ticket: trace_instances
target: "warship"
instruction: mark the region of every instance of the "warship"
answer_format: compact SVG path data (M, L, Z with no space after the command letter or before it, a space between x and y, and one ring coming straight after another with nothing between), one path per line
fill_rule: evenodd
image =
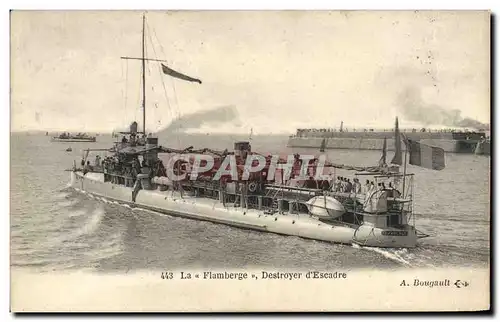
M64 132L57 136L51 138L51 142L96 142L96 138L97 137L88 135L85 133L80 133L73 135L69 133Z
M383 149L382 154L375 166L367 167L329 163L324 156L306 156L295 154L286 158L274 155L264 155L254 151L248 141L234 142L234 149L221 151L208 148L195 149L191 146L184 149L176 149L159 145L158 138L146 133L146 62L160 64L163 74L180 80L201 84L201 80L185 75L166 66L166 61L145 57L145 14L142 18L142 58L125 57L121 58L140 60L142 65L142 131L134 120L127 131L120 132L121 138L108 149L86 149L79 167L75 161L70 171L70 185L77 191L105 198L129 206L186 218L205 221L264 232L295 236L328 242L375 247L406 248L416 247L419 239L429 236L416 229L413 208L414 186L414 174L406 172L408 163L436 170L444 169L444 153L441 149L425 146L406 137L395 128L395 153L391 163L386 163L387 149ZM334 175L340 170L353 174L350 178ZM88 161L90 152L97 154L95 164ZM403 156L402 141L407 147Z

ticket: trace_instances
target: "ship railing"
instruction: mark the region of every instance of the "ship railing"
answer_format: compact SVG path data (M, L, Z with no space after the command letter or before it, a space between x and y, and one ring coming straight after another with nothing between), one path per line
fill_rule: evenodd
M331 196L344 198L349 199L363 200L363 202L366 198L367 193L352 193L342 192L328 191L327 190L326 195ZM413 200L409 198L389 197L387 197L387 201L391 201L394 203L402 204L411 202Z
M255 193L243 193L239 191L232 193L227 192L219 186L208 184L202 186L198 185L191 187L198 189L204 189L212 192L212 195L206 195L206 197L218 199L217 195L214 195L213 192L224 192L224 199L223 203L225 206L232 205L242 209L255 209L263 211L267 215L272 215L276 213L290 215L300 215L315 216L308 211L301 211L299 205L306 207L307 200L302 200L298 198L292 198L284 196L270 195L266 195ZM368 217L389 217L397 215L406 215L411 212L403 209L389 209L383 212L370 212L362 211L363 207L360 204L359 211L357 208L345 210L356 215L360 215ZM294 204L292 207L283 205L279 207L276 201L281 200ZM409 200L398 198L387 198L388 201L409 202ZM329 210L329 208L318 205L312 205L312 207ZM311 190L315 191L316 189L299 188L293 187L288 188L304 190ZM195 191L191 191L196 196L200 195ZM227 197L229 194L233 200L228 200ZM260 203L256 201L260 198L262 199ZM279 192L278 188L272 192ZM271 187L274 185L266 185Z
M391 214L391 211L401 212L409 212L406 210L398 208L389 208L385 211L381 212L382 211L368 212L367 212L361 209L365 208L361 204L358 209L358 207L353 207L351 208L345 207L348 212L351 212L357 214L361 214L369 216L377 216L382 215L384 214L388 216L396 214L393 212ZM387 198L388 201L396 201L400 203L400 204L405 203L411 202L411 200L407 200L399 198ZM330 208L324 206L318 205L310 205L310 206L315 208L329 210Z
M304 188L291 186L276 185L270 184L266 184L268 185L265 185L266 190L279 192L286 193L298 193L302 195L315 196L323 194L323 190L319 189Z
M113 173L105 172L103 171L99 173L103 173L105 177L105 182L111 182L116 184L120 184L129 187L134 185L135 180L132 176ZM111 180L106 180L108 178ZM92 171L95 172L97 171Z
M312 197L324 195L349 199L356 200L363 204L366 198L366 193L355 193L339 192L326 190L286 186L269 184L265 184L265 194L253 194L248 192L244 194L247 197L256 197L260 196L265 198L276 199L283 199L289 201L296 201L300 202L307 201L299 197ZM221 190L220 186L211 182L193 182L188 186L194 188L220 191ZM402 204L409 203L413 200L409 198L391 197L387 197L387 201L396 204ZM291 198L287 196L279 196L279 193L297 194L297 198ZM227 191L223 191L227 194L242 195L241 191L236 191L233 193Z

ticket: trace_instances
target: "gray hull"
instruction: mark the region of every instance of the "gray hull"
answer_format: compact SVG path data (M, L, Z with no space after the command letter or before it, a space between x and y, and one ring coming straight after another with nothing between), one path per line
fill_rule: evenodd
M363 246L386 247L397 248L402 247L407 248L416 246L416 231L412 226L408 226L404 229L386 228L378 228L369 223L358 225L329 224L307 214L292 214L286 213L269 215L260 210L224 205L217 200L200 197L187 196L181 197L177 192L153 190L140 190L134 203L132 199L132 188L103 181L103 174L95 173L88 173L84 176L81 172L71 172L71 186L78 190L118 201L127 204L167 214L191 219L208 221L242 228L287 235L297 236L305 238L330 242L348 244L358 244ZM403 232L405 236L398 236L399 232ZM388 230L397 234L387 234Z
M96 140L94 137L93 139L89 138L81 138L83 139L75 138L66 139L56 138L52 138L51 141L54 142L85 142L87 143L92 142L96 142Z

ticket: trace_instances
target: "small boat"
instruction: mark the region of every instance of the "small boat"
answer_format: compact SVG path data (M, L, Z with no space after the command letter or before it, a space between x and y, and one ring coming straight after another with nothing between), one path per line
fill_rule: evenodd
M326 146L326 138L323 138L322 143L321 141L320 152L325 152Z
M70 147L69 146L66 150L66 152L72 152L72 148Z

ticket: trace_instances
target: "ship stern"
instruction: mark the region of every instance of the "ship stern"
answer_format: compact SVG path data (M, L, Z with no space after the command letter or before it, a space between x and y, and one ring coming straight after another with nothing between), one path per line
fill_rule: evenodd
M362 225L357 230L353 239L353 242L361 246L392 248L413 248L417 246L417 231L412 225L406 225L396 228L390 227L382 228L378 228L371 225Z

